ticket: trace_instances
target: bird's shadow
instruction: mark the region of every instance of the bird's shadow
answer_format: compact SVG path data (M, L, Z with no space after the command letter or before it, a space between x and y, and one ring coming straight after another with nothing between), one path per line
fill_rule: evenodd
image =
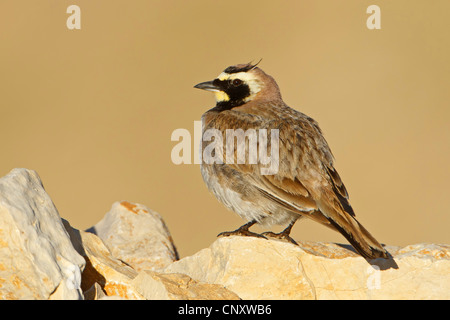
M398 269L400 269L399 268L393 256L388 252L388 257L387 259L383 258L371 259L365 259L370 265L375 266L379 268L379 270ZM343 244L335 243L339 246L346 249L356 253L358 254L356 250L350 245L346 244Z

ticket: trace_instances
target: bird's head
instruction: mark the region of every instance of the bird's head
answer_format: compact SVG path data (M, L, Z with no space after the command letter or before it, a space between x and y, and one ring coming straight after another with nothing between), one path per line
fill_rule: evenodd
M214 92L215 94L217 105L224 109L230 109L244 104L265 95L273 91L279 93L278 87L272 77L266 74L255 64L254 65L249 63L250 64L240 64L226 68L217 78L212 81L203 82L196 85L195 88L201 89Z

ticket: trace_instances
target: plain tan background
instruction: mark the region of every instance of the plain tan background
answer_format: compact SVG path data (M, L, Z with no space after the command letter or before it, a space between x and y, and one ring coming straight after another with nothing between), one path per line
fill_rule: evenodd
M438 0L246 1L117 1L113 0L79 1L24 1L2 0L0 4L0 176L6 175L12 168L23 167L36 170L62 216L77 228L85 229L99 221L115 201L124 200L142 203L163 215L182 257L189 255L213 243L217 233L238 228L244 221L223 207L207 190L202 181L198 165L173 165L170 156L174 143L170 139L172 131L178 128L193 130L193 122L214 105L213 95L192 88L196 83L212 79L229 65L263 59L260 66L278 81L285 101L291 106L315 118L320 124L336 158L336 165L350 193L350 200L360 221L381 242L393 245L404 245L422 242L449 243L450 175L450 43L449 0ZM347 242L342 236L313 222L304 221L294 226L293 237L298 240ZM68 30L66 7L75 3L81 7L82 30ZM381 7L381 30L368 30L366 8L373 3Z

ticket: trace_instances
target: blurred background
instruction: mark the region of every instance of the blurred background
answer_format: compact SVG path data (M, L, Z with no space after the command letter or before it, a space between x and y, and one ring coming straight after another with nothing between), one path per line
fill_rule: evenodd
M198 165L174 165L171 160L171 150L178 143L170 141L174 129L185 128L193 135L194 121L215 104L213 95L193 88L196 83L213 79L229 65L263 59L259 66L278 81L285 103L317 119L336 157L336 167L345 183L358 219L380 242L392 245L404 245L423 242L450 243L450 128L450 23L448 16L450 0L405 0L241 1L182 1L50 0L30 1L1 0L0 5L0 177L18 166L36 170L62 216L76 228L86 229L99 221L115 201L124 200L141 203L160 213L166 221L182 258L209 246L219 232L233 230L245 222L224 208L209 192L203 182ZM304 220L294 227L292 235L297 240L347 242L341 235L313 222ZM373 3L381 7L381 30L368 30L366 8ZM81 7L81 30L68 30L66 8L73 4Z

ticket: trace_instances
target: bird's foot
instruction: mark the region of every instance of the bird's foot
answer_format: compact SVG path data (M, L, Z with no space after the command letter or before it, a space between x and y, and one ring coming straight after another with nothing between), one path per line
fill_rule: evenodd
M240 236L248 236L262 238L267 239L265 236L248 230L243 230L237 229L237 230L219 233L217 236L218 237L226 237L235 235Z
M235 235L240 236L250 236L254 237L267 239L266 237L260 234L249 231L249 227L256 223L255 221L252 221L248 223L233 231L230 231L219 233L217 237L231 236Z
M266 237L273 238L277 239L284 240L291 243L295 245L299 245L298 244L294 239L290 237L289 233L285 232L276 233L268 231L261 234L261 235Z

